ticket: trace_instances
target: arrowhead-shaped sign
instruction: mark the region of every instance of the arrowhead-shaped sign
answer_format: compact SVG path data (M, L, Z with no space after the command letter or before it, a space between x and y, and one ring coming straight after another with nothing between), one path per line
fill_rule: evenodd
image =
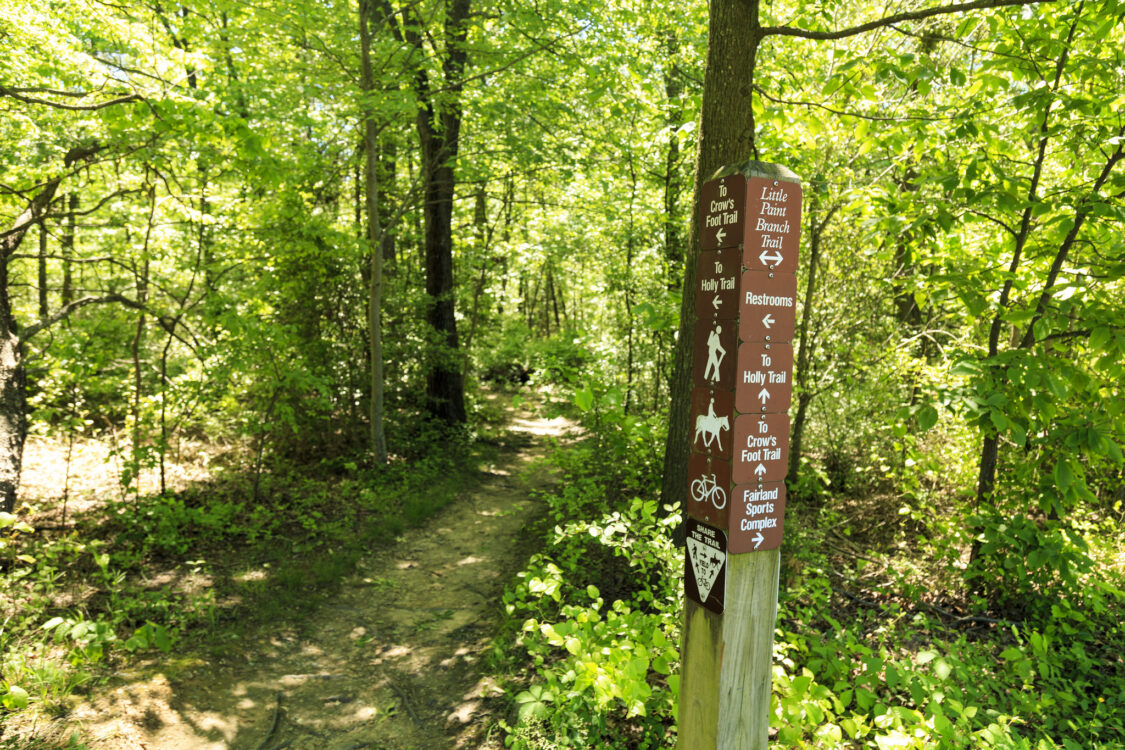
M686 541L689 560L694 572L700 599L703 603L707 600L713 586L725 562L726 556L724 552L697 539L688 536Z

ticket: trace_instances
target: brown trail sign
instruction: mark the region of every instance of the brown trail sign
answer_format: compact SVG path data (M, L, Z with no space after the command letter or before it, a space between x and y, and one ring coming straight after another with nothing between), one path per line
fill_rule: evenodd
M753 161L723 169L701 188L699 211L701 236L695 302L696 314L691 405L692 443L688 463L689 474L685 590L686 595L678 747L684 750L763 748L767 747L772 641L776 611L779 552L784 525L792 375L802 190L798 178L785 167Z

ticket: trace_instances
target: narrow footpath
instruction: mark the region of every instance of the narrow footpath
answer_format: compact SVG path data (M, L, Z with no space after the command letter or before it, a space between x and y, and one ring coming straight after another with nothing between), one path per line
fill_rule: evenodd
M571 425L561 419L549 421L523 415L513 420L504 448L482 484L389 547L362 560L336 596L300 624L278 624L256 633L237 663L187 665L107 689L97 701L74 712L67 719L71 729L79 729L91 750L388 750L502 747L498 737L488 737L489 728L508 708L501 690L485 676L484 663L501 613L500 597L506 584L524 562L529 550L524 530L540 511L532 491L547 487L554 480L545 464L536 460L546 454L547 437L564 435Z

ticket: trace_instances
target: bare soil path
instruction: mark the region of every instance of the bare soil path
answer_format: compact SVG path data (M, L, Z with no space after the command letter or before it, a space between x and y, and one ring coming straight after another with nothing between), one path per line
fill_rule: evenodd
M562 419L550 421L523 415L514 420L508 440L485 480L421 526L407 531L394 545L363 560L335 597L302 623L272 625L243 636L222 661L190 658L165 663L111 683L97 699L69 714L66 731L80 730L91 750L361 750L389 750L500 747L499 738L489 738L489 726L508 707L501 690L486 677L483 663L500 619L500 593L531 551L525 529L542 511L531 492L548 486L554 479L543 462L549 436L562 436L571 426Z

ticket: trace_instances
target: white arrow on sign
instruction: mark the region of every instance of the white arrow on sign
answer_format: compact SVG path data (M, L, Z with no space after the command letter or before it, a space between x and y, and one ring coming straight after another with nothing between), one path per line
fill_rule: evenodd
M767 470L762 463L759 463L757 467L755 468L755 472L759 477L765 474Z
M722 301L719 295L715 295L713 299L713 308L717 310L721 305Z
M768 390L763 387L759 393L758 396L762 403L763 408L766 402L770 396Z
M766 313L768 314L762 318L762 322L764 326L768 329L770 329L773 322L775 322L771 314Z
M752 540L755 541L754 548L757 550L761 543L765 541L765 539L759 530L754 538L753 536Z
M726 233L725 231L725 227L720 227L716 233L716 241L721 244Z
M760 261L765 265L768 265L772 263L777 264L783 261L783 256L779 253L768 254L765 250L759 256Z

